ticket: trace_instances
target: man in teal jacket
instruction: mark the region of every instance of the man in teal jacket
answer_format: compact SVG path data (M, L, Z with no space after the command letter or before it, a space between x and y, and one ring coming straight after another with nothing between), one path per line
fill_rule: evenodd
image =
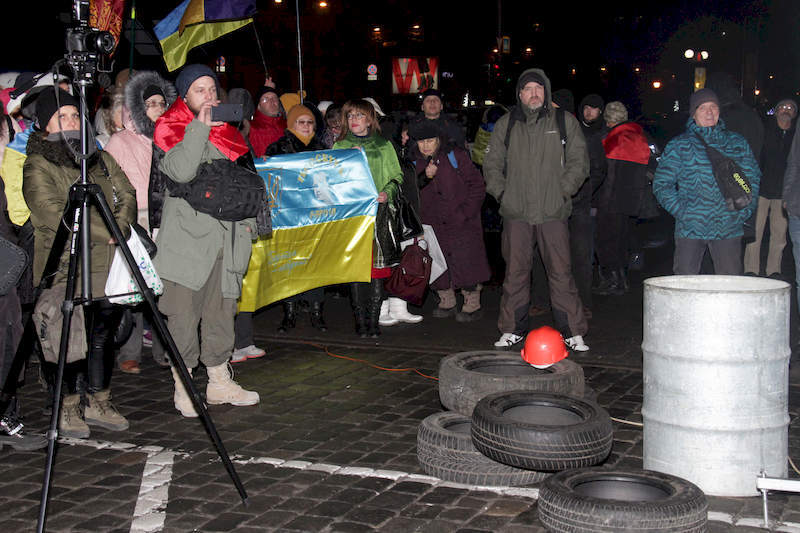
M234 342L234 317L243 277L248 267L252 241L256 234L255 219L248 219L238 222L223 221L197 211L184 199L170 196L168 183L157 237L158 253L153 263L164 282L164 293L158 306L167 317L170 332L190 372L199 361L205 364L209 380L206 393L208 404L254 405L259 402L259 393L242 389L231 377L228 364ZM218 82L213 72L204 65L187 65L175 81L179 98L156 122L153 142L165 153L159 164L160 170L174 182L187 183L195 179L200 165L210 160L226 158L233 161L249 152L247 144L235 128L226 123L211 121L211 108L218 104ZM184 417L197 417L196 412L174 368L175 382L174 406Z
M690 115L685 131L668 143L659 162L653 184L653 191L658 201L675 219L675 252L673 260L673 272L677 275L699 274L706 249L710 252L716 274L741 275L743 270L741 243L744 222L753 214L757 202L761 172L748 143L744 137L727 129L720 117L719 101L713 90L705 88L693 93L690 100ZM716 182L705 147L699 137L738 164L751 184L753 201L741 211L729 210Z

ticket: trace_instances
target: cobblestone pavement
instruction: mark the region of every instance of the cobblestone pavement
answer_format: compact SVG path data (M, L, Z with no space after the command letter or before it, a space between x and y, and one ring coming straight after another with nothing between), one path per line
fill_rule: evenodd
M256 315L257 343L268 350L268 356L234 365L238 382L261 393L261 404L251 407L213 406L209 409L250 498L244 508L199 419L181 418L172 406L171 373L157 367L146 353L141 375L114 374L114 402L131 423L129 431L115 433L95 428L88 440L64 439L58 446L48 513L47 531L164 531L449 532L544 532L537 514L537 487L487 489L454 485L423 475L415 455L417 426L424 417L441 410L435 379L440 358L450 352L489 349L497 334L494 324L500 289L492 285L484 291L484 318L470 325L430 318L431 300L422 311L427 317L421 325L387 327L378 342L368 342L353 335L348 301L329 295L326 310L329 333L314 332L303 314L296 329L282 338L275 333L281 310L274 306ZM642 422L641 281L636 275L632 291L623 297L596 298L588 337L591 353L570 356L583 365L588 384L598 392L598 401L613 417L633 422ZM36 528L45 452L16 452L7 447L0 451L0 502L4 511L2 531L31 531ZM761 498L710 498L710 531L762 531ZM615 422L613 450L606 465L638 468L642 466L642 433L639 427ZM770 496L770 515L777 531L800 531L800 495L777 493ZM44 395L31 370L21 394L28 429L43 432L49 420L42 414ZM800 379L793 376L790 388L790 413L793 421L798 413ZM800 434L792 423L789 433L790 457L800 457ZM204 392L205 371L199 370L195 380ZM549 317L539 317L530 326L548 323Z

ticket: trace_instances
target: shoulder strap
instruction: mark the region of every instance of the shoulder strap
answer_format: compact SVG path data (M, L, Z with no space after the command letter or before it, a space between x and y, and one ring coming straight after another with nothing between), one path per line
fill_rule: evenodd
M447 155L452 167L456 170L458 169L458 163L455 156L454 151L450 151Z
M566 161L566 141L567 143L566 126L565 111L558 107L555 111L556 120L560 134L561 143L564 154L564 158Z

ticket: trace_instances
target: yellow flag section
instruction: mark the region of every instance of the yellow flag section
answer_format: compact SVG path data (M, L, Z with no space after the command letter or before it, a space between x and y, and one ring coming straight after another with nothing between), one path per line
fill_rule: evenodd
M261 238L254 243L248 271L244 278L239 311L251 311L314 288L334 284L370 280L377 194L364 153L359 149L329 150L276 156L256 165L259 174L265 181L268 192L273 230L270 236Z
M29 127L24 131L16 135L13 141L6 146L0 166L0 175L4 179L9 217L15 225L22 226L29 218L30 212L24 199L22 191L23 165L26 159L26 151L27 141L33 127Z

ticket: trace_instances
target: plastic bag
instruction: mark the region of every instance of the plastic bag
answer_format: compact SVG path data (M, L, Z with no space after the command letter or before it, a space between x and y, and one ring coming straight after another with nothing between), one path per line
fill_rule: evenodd
M135 280L131 274L124 257L118 247L110 268L105 286L105 293L109 298L109 302L115 304L137 304L145 300L138 290ZM151 258L136 232L132 227L130 236L127 243L133 257L147 286L152 289L155 295L163 294L163 284L154 267Z

